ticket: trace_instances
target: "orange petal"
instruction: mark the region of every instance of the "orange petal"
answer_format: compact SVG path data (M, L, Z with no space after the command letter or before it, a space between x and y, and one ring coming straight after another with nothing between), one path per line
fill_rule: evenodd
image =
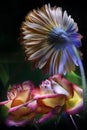
M36 111L41 114L45 114L49 112L49 110L50 112L52 108L48 106L45 106L39 99L38 101L38 106Z
M66 96L64 95L58 95L58 97L50 98L45 98L47 99L43 98L45 99L39 99L41 103L48 107L55 108L53 107L59 106L63 106L64 105L66 100Z
M7 122L8 125L12 126L12 125L16 126L20 126L25 125L29 120L29 122L33 120L36 115L36 113L30 113L22 116L21 114L21 116L15 115L10 114L8 117Z
M21 92L17 95L17 96L13 101L11 107L13 107L21 104L26 102L29 96L29 94L28 90L26 90Z
M13 115L17 117L23 116L29 114L31 112L29 108L25 107L22 107L13 112L11 112L11 115Z

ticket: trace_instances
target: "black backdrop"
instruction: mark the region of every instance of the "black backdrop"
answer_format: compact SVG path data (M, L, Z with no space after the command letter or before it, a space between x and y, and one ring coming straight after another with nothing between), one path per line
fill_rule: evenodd
M20 28L19 30L21 24L24 19L26 14L31 10L35 8L40 7L44 4L51 3L52 6L57 5L55 6L59 6L63 8L63 10L67 10L68 14L70 14L74 20L78 23L79 31L83 36L82 43L81 52L82 50L83 56L83 63L86 74L87 77L87 68L86 70L87 62L87 26L87 17L86 13L87 11L87 7L85 7L86 3L82 3L85 1L80 1L78 2L77 0L73 1L69 0L1 0L0 3L0 58L6 59L6 56L12 55L13 53L20 52L21 48L21 47L18 41L19 36L20 32ZM70 130L72 129L74 130L73 126L72 126L69 121L69 124L67 125L64 121L63 125L61 122L59 127L58 125L55 129L53 124L49 126L45 126L40 129L51 129L51 128L55 130L56 129L62 129L60 130L67 129L65 130L70 129ZM77 123L79 123L79 129L85 129L85 126L87 129L86 122L87 122L86 119L82 119L84 120L77 120ZM33 130L31 129L36 129L36 128L32 126L28 126L20 129L28 129L26 128ZM12 128L7 127L9 129L18 129L20 128L10 127ZM7 126L3 126L3 128L7 128L5 127ZM1 59L0 61L1 63ZM69 128L68 126L69 125Z

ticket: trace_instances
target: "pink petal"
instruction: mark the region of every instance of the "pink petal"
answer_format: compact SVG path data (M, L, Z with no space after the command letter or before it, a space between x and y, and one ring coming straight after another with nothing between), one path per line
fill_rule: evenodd
M59 106L56 107L46 114L42 116L39 120L36 121L36 123L42 123L49 119L53 118L53 117L57 116L57 114L61 111L61 107Z
M11 108L12 100L8 100L6 101L0 102L0 105L3 105L7 107L8 109Z
M60 75L55 75L52 77L50 77L52 81L53 80L57 83L69 93L68 99L69 97L70 99L73 95L73 84L71 83Z
M10 120L10 119L9 117L6 121L6 124L9 126L16 126L16 127L20 126L24 126L28 121L24 120L20 121L16 121Z

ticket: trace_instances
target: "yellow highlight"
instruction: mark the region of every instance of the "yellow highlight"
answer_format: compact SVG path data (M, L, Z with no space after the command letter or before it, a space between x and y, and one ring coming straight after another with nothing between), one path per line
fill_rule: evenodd
M75 90L74 92L74 96L67 101L66 102L66 108L68 109L72 109L72 108L77 106L81 101L82 99Z
M57 106L63 106L65 104L65 100L66 100L65 96L58 96L60 97L51 98L47 98L42 100L43 104L45 105L53 108Z

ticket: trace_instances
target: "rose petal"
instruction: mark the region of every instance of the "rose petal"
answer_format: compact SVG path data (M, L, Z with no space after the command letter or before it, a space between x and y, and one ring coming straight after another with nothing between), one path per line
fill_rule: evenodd
M76 114L80 112L83 108L83 100L82 93L82 89L75 85L73 85L74 91L74 96L70 99L67 101L66 102L66 112L70 114Z
M66 100L66 96L61 94L62 95L58 95L57 97L50 98L38 99L40 102L46 106L53 108L57 106L63 106L64 105Z
M15 116L11 114L7 119L6 124L10 126L23 126L27 123L32 121L36 115L36 113L30 113L28 114L24 114L24 116L16 116L18 115Z
M61 107L59 106L56 107L48 112L48 113L43 115L40 119L35 122L37 123L43 123L45 121L54 117L61 111Z
M56 97L59 95L57 94L56 94L51 91L47 89L46 91L46 89L42 89L41 87L41 89L39 88L37 89L35 89L32 91L33 99L43 98L47 98Z
M25 125L27 121L23 120L23 121L16 122L16 121L11 120L8 118L6 122L7 125L10 126L16 126L16 127Z
M6 101L0 102L0 105L3 105L7 107L8 108L12 107L11 106L12 100L8 100Z
M27 90L23 91L17 95L17 96L13 101L11 107L12 107L25 103L30 95L29 96L29 92L30 91Z
M11 112L11 114L19 117L20 116L26 115L26 114L30 113L30 112L29 108L23 106L23 107L20 108L13 112Z
M71 98L73 95L73 87L72 86L74 85L60 75L53 75L55 76L51 77L50 76L51 80L53 80L58 84L69 93L68 98ZM54 89L55 89L55 88L54 87Z
M59 94L63 94L67 96L68 97L70 93L67 93L69 92L65 90L67 89L65 89L58 83L52 80L52 86L55 93Z

